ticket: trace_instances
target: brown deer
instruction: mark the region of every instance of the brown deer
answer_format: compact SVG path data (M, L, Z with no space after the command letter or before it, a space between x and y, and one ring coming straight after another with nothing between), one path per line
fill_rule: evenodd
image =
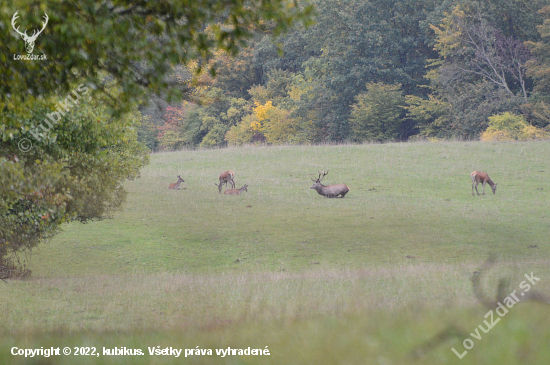
M339 197L343 198L349 191L349 187L345 184L339 184L324 186L326 185L321 184L321 180L328 174L328 170L326 173L323 169L323 173L319 172L319 176L317 180L311 179L315 182L310 188L316 190L319 194L324 196L328 198L335 198Z
M248 184L247 186L246 183L242 188L238 189L228 189L224 191L224 194L231 195L239 195L243 192L241 191L247 191Z
M184 180L180 177L182 176L178 175L178 181L175 183L171 183L168 188L171 189L175 189L179 190L179 186Z
M497 184L492 182L492 180L491 180L486 172L475 171L471 173L472 187L472 196L476 196L474 194L474 183L475 185L475 189L477 193L478 197L480 195L477 189L478 184L482 182L483 190L483 195L485 195L484 190L486 184L489 184L494 194L496 193Z
M227 188L227 186L228 182L233 190L235 187L234 176L234 172L230 171L225 171L220 174L219 177L220 184L214 184L219 187L217 188L219 189L219 193L221 193L223 183L224 185L225 183Z

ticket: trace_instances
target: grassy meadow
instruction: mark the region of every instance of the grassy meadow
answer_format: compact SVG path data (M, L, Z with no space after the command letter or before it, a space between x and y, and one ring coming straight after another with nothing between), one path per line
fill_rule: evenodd
M31 279L1 283L0 326L0 364L497 364L550 364L550 306L528 300L514 305L493 329L474 340L470 334L484 321L487 310L472 294L471 277L491 254L498 260L483 279L486 295L494 297L499 278L509 278L508 294L531 272L540 279L532 289L550 296L550 142L510 143L446 142L352 145L249 147L155 153L139 179L125 183L129 195L123 210L109 219L88 224L72 223L50 242L40 246L28 257ZM63 356L26 358L9 353L13 348L96 347L101 356ZM329 170L323 184L346 183L351 190L344 199L326 199L309 188L320 170ZM218 174L226 170L234 171L237 188L249 184L248 191L237 197L217 193ZM495 196L487 185L484 196L472 197L470 171L487 171L498 187ZM213 356L150 356L147 347L213 350ZM215 348L264 348L268 345L270 356L216 356ZM141 348L145 356L103 356L102 348ZM466 337L475 344L461 360L450 349L463 352ZM177 191L166 189L180 174L185 181Z

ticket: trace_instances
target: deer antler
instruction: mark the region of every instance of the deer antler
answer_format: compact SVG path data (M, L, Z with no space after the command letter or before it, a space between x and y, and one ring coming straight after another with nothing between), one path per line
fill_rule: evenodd
M23 33L19 31L19 27L16 28L16 20L18 17L18 11L16 11L16 12L12 18L12 22L11 23L14 30L22 36L25 41L34 41L38 36L38 35L42 33L46 26L48 22L49 18L45 12L44 19L45 17L45 22L43 22L43 27L40 31L34 30L32 36L29 37L26 33L26 29L24 33Z
M311 179L312 181L317 183L321 181L324 177L324 176L328 175L328 170L325 174L325 170L322 171L324 172L319 171L319 175L318 179Z
M39 36L38 35L42 33L46 26L48 22L49 18L46 13L45 14L44 19L45 17L45 22L43 22L43 28L39 31L38 32L35 30L30 38L35 39Z
M12 24L13 29L22 36L25 37L29 37L26 34L26 30L25 33L21 33L19 30L19 27L16 28L16 26L15 22L18 17L18 11L15 11L17 12L13 15L11 24Z

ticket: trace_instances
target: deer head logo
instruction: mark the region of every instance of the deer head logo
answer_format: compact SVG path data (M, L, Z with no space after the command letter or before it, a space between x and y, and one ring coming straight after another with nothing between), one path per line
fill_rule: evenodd
M16 20L18 17L18 11L16 11L16 12L12 18L12 22L11 23L14 30L21 35L21 36L25 42L27 53L32 53L33 51L34 45L39 33L40 35L45 28L48 22L48 17L46 13L45 14L44 19L45 17L45 22L43 22L43 27L40 31L34 30L32 35L30 36L26 35L27 30L23 33L19 31L19 27L16 28Z

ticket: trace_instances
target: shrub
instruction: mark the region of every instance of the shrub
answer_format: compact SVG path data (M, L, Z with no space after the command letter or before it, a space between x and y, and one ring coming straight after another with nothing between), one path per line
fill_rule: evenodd
M481 138L482 141L529 141L546 139L550 137L550 134L544 130L528 124L523 115L517 115L506 112L502 114L489 117L489 127L482 133Z
M255 131L253 126L259 123L257 119L256 115L247 115L242 119L240 123L236 125L231 127L225 135L225 139L229 145L240 145L249 143L253 142L255 134L259 132Z
M405 112L406 101L402 93L401 85L389 85L381 83L369 83L367 86L367 93L360 94L356 98L356 102L352 107L350 123L354 133L354 138L359 141L385 141L399 138L399 131Z

